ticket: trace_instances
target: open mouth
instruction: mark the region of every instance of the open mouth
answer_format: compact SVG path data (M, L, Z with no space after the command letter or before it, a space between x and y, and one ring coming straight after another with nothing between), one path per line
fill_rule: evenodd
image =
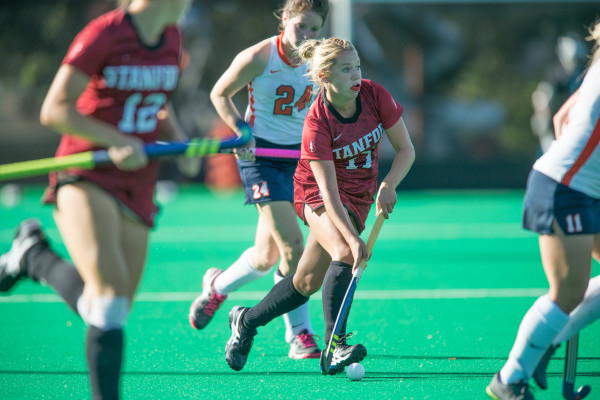
M357 84L353 86L350 88L354 91L359 91L360 89L360 84Z

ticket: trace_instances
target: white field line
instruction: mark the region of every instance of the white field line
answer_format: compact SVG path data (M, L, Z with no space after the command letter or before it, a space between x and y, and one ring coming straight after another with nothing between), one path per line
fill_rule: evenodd
M358 290L355 294L355 300L401 300L406 299L410 300L421 299L470 299L493 298L511 298L538 297L546 293L548 289L538 288L527 288L515 289L507 288L505 289L433 289L411 290ZM192 302L201 292L141 292L136 297L136 302ZM28 295L0 296L0 303L57 303L62 302L61 298L54 294L32 294ZM229 300L248 300L257 301L262 300L267 293L266 291L239 291L229 295ZM310 298L314 301L321 301L321 293L319 292Z
M380 241L389 241L442 240L475 239L535 238L535 235L521 228L518 222L477 222L473 223L391 223L381 231ZM203 225L199 226L162 227L151 233L151 243L176 243L190 245L197 245L201 243L217 243L230 242L234 240L254 240L255 230L255 225L236 225L232 226L214 225ZM0 241L12 242L14 234L14 228L0 230ZM57 230L51 226L44 231L51 237L60 237Z

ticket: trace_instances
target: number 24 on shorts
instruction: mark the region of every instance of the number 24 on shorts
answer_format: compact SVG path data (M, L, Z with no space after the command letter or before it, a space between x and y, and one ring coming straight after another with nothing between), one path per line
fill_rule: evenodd
M269 197L270 193L269 192L268 186L266 181L264 181L260 184L255 184L252 186L253 194L253 198L255 199L259 199L265 197Z

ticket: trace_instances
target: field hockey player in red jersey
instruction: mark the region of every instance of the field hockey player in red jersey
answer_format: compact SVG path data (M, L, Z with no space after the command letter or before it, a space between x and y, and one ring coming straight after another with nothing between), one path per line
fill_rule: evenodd
M297 56L296 50L304 40L317 38L328 13L328 0L287 0L279 12L281 22L279 35L268 38L240 52L212 89L211 99L220 117L232 128L241 117L231 98L244 87L248 87L249 102L244 118L252 127L254 137L249 146L237 150L239 170L245 189L245 204L255 204L259 216L254 245L244 251L238 259L226 269L208 268L203 279L203 292L191 305L189 316L190 324L197 329L204 329L228 295L248 283L267 275L279 261L274 273L275 283L294 273L303 250L303 237L293 205L293 177L298 160L272 159L254 156L254 148L299 149L301 140L303 122L314 97L313 83L306 77L307 68ZM284 315L286 330L285 339L290 345L288 355L292 359L319 358L320 350L315 341L307 303Z
M537 299L524 316L508 359L500 371L493 377L485 392L492 398L498 400L523 400L534 399L528 384L531 377L543 389L547 389L546 369L551 357L560 343L567 340L600 317L600 276L591 278L592 257L600 262L600 150L598 146L600 135L600 22L591 29L591 35L595 48L591 63L580 87L564 104L553 118L556 139L547 150L534 164L528 179L523 208L523 228L539 233L539 246L543 267L549 283L549 292ZM585 393L564 393L565 398L585 398Z
M8 291L20 278L27 277L52 287L87 324L86 352L93 399L119 399L120 372L123 355L124 327L145 265L149 235L157 210L152 198L159 168L157 161L148 161L143 145L158 139L182 141L187 139L169 106L169 100L178 83L182 45L181 33L176 24L189 7L192 0L131 0L91 21L75 38L61 64L44 101L41 112L41 123L63 133L56 155L60 156L107 148L109 156L114 165L90 170L72 169L50 175L50 185L45 195L45 202L55 204L54 219L75 267L58 257L50 248L37 220L29 219L21 224L9 252L0 258L0 291ZM198 159L190 159L184 166L192 176L198 170Z
M295 275L287 277L277 284L258 305L248 308L236 306L229 313L232 334L226 346L226 361L233 370L241 370L245 364L258 328L265 325L275 318L306 303L311 295L323 287L323 307L325 323L325 339L330 337L344 294L361 259L370 257L365 242L359 237L375 198L376 210L388 218L397 201L396 188L410 169L415 157L414 149L402 118L403 109L385 88L372 81L361 78L360 60L354 46L348 41L336 38L321 40L308 40L299 48L299 55L308 65L310 79L322 88L305 119L302 136L301 157L294 178L294 202L297 214L311 229ZM341 373L349 364L361 361L367 354L366 348L360 344L351 345L347 343L346 327L343 326L329 374ZM396 153L390 169L378 187L378 145L385 133Z

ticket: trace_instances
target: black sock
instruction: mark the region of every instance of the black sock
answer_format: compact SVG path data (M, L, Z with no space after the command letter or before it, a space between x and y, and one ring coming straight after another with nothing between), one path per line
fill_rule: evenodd
M325 343L329 342L345 294L352 279L352 265L338 261L332 261L325 276L322 291L322 298L325 327ZM346 317L341 326L340 335L346 334L346 324L350 309Z
M308 301L310 297L305 297L296 290L293 284L293 275L290 275L276 284L260 303L248 310L245 314L242 322L243 326L249 329L255 329L260 326L264 326L275 318L295 309Z
M77 302L83 290L84 283L75 267L61 258L49 247L47 243L42 242L35 245L26 253L27 272L29 277L36 281L40 281L45 284L53 288L66 302L76 313L77 311Z
M104 331L94 326L90 325L87 333L86 350L86 354L93 397L94 400L111 400L119 398L119 380L123 354L123 329L117 329Z

